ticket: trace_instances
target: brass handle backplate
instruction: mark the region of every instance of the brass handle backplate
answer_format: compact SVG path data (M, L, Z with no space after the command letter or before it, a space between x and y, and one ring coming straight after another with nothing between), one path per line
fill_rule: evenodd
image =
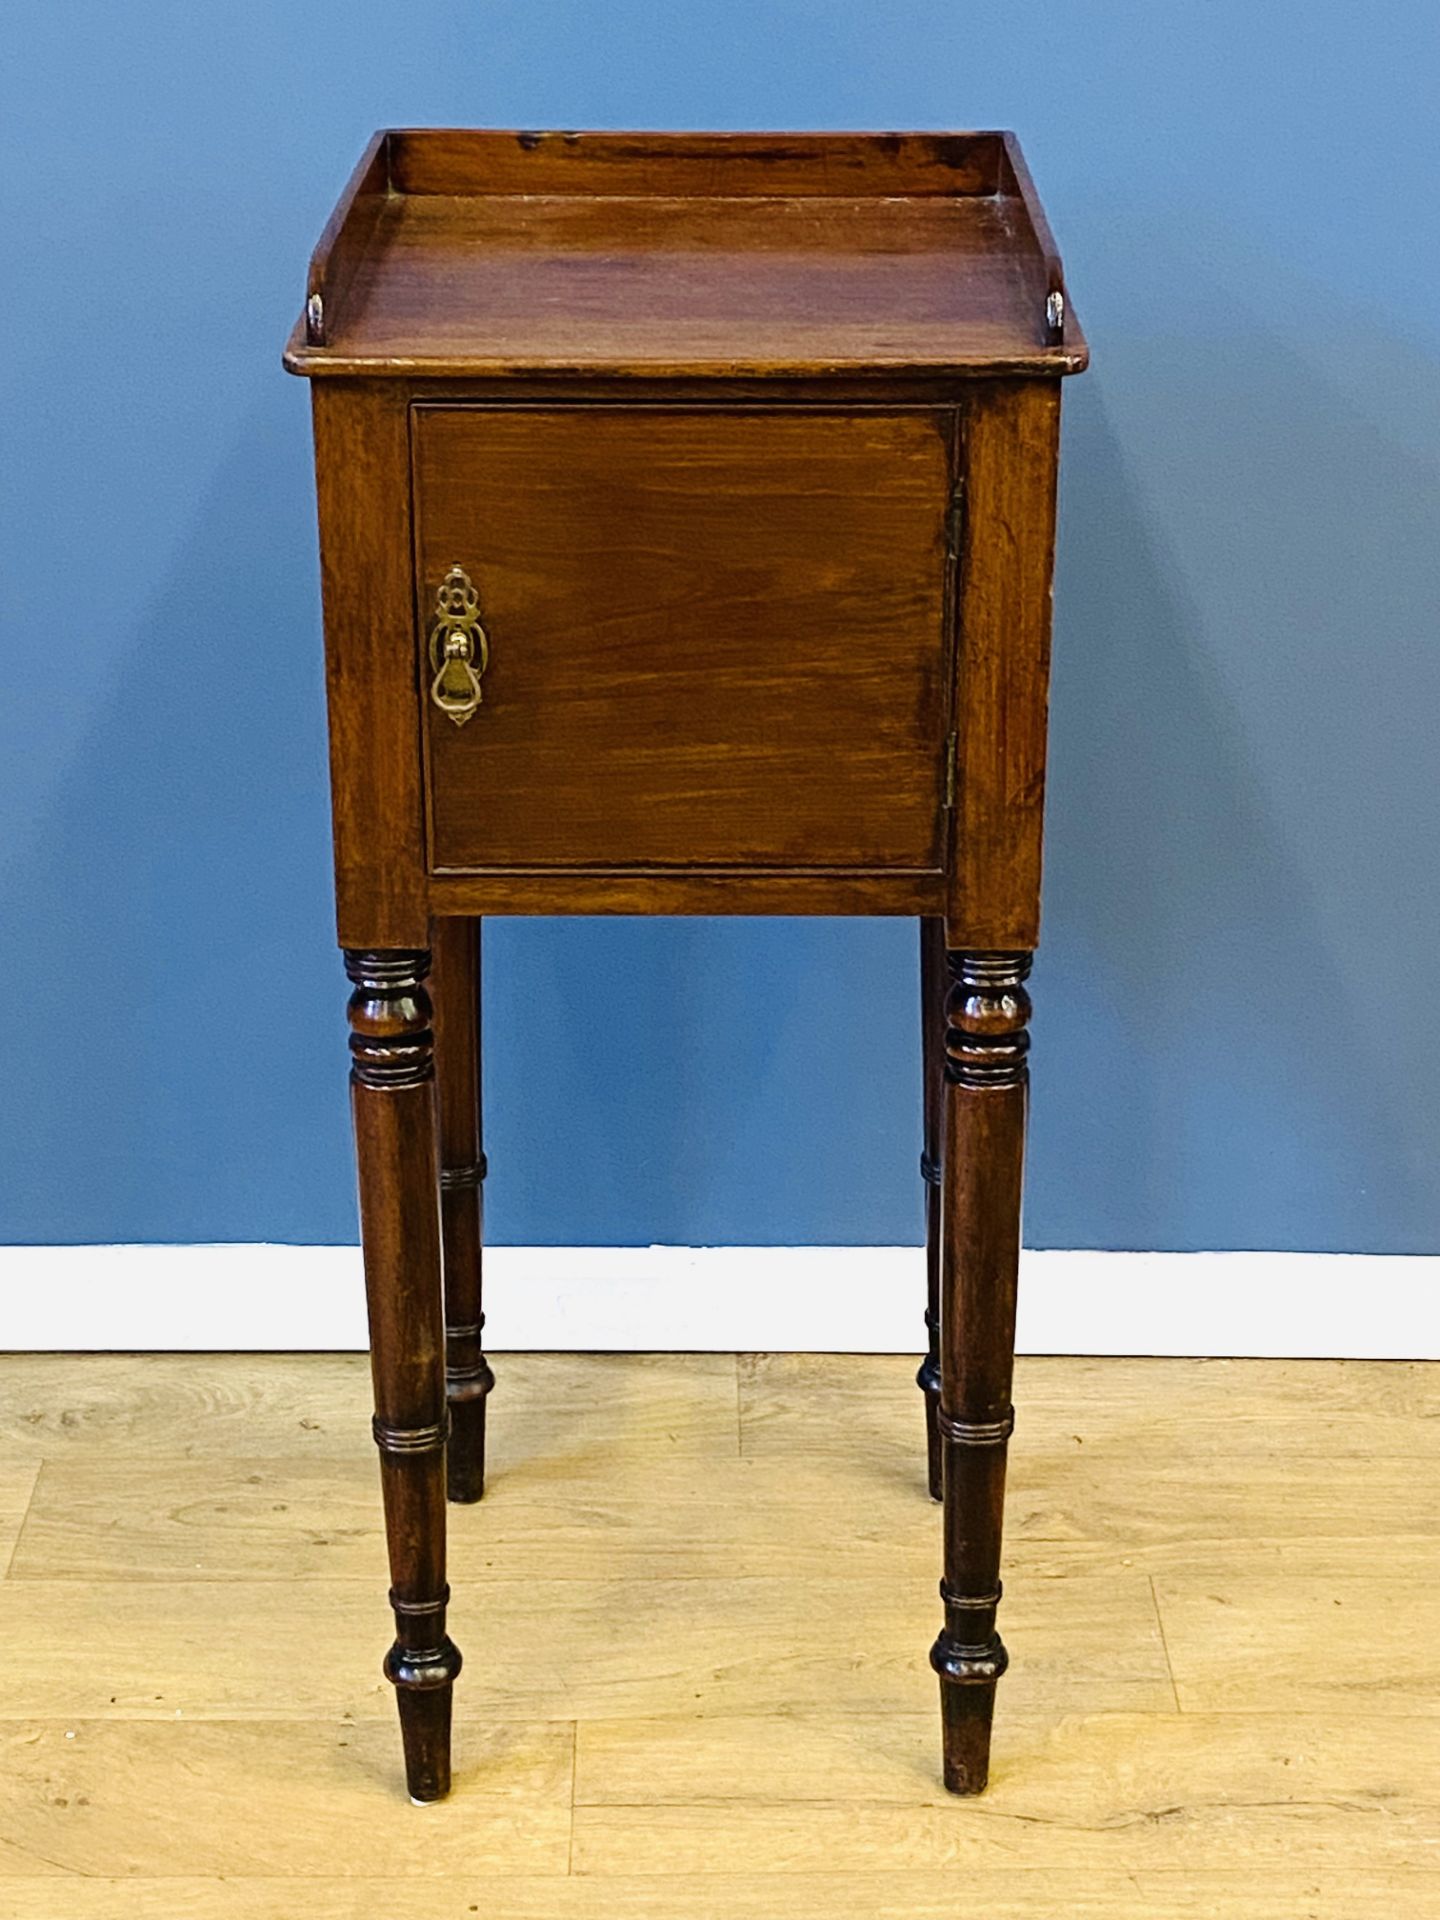
M478 595L468 575L458 564L452 567L437 591L435 619L427 642L433 677L429 694L434 705L457 726L465 724L482 702L481 678L488 663L488 639L480 620Z

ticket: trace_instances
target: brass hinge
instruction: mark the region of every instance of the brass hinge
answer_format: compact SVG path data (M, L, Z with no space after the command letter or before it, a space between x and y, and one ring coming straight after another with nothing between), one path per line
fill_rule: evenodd
M958 741L956 733L952 731L947 737L944 750L944 807L948 810L954 807L956 794Z
M958 475L952 485L945 523L947 552L951 560L958 559L961 550L964 516L964 476Z

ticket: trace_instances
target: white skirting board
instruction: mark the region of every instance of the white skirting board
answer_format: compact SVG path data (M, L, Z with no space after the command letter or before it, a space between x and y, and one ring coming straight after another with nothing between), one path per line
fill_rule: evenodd
M913 1247L650 1247L641 1248L497 1247L485 1254L486 1345L493 1350L839 1351L912 1353L923 1347L924 1255ZM1027 1353L1440 1359L1440 1256L1250 1252L1116 1252L1027 1250L1022 1261L1018 1347ZM0 1351L353 1351L366 1343L359 1249L327 1246L206 1244L0 1247Z

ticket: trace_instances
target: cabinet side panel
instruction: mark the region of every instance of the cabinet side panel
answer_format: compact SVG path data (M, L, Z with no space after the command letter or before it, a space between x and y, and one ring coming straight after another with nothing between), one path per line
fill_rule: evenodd
M958 756L954 858L947 915L949 945L983 949L1031 949L1038 939L1060 392L1057 380L1000 381L977 388L969 410L965 455L965 521L960 582L956 721Z
M413 607L407 396L387 384L316 383L313 395L329 717L338 928L342 946L422 948L428 944Z

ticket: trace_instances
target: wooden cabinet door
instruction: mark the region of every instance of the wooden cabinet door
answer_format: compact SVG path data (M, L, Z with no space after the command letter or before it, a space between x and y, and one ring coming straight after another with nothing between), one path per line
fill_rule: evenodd
M430 865L437 872L498 868L736 867L936 870L942 865L953 589L949 537L956 416L946 409L417 405L411 419ZM479 706L460 725L432 700L437 593L456 567L473 587L486 650Z

